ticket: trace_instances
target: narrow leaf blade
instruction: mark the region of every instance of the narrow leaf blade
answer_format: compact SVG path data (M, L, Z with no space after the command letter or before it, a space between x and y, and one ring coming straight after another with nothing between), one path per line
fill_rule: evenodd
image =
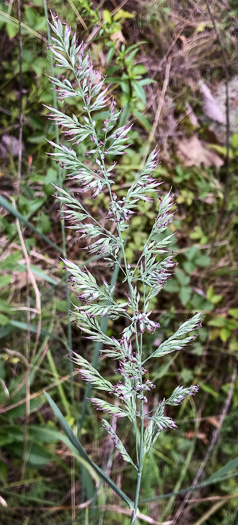
M105 474L104 471L93 462L91 460L87 454L85 450L78 439L73 432L70 426L53 400L49 394L45 392L45 395L55 415L59 421L63 429L71 442L75 447L86 462L89 463L105 483L131 508L133 508L133 503L121 489L114 483L112 479Z
M0 205L16 218L23 223L28 227L35 233L41 237L45 242L61 253L63 253L62 249L56 245L48 238L30 223L22 214L9 203L6 199L1 196L0 197Z

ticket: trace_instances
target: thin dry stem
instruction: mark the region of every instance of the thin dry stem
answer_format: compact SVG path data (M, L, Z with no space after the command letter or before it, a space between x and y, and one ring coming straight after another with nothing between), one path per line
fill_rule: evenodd
M165 97L169 82L170 71L171 67L172 57L169 57L167 62L165 76L163 85L161 93L159 100L158 107L156 113L155 118L151 132L149 136L148 142L145 151L144 155L143 162L144 163L146 159L152 143L154 139L159 122L162 109Z

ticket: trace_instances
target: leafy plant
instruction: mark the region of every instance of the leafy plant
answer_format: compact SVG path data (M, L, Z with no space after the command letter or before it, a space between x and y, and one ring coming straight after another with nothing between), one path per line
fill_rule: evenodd
M149 78L145 78L147 71L144 65L135 63L135 58L143 42L137 43L128 47L124 43L118 50L115 42L108 42L107 45L109 49L107 56L106 82L112 84L118 84L121 88L120 103L123 108L123 112L120 118L120 123L124 124L131 113L140 121L147 131L151 130L150 122L142 112L145 108L146 104L146 95L144 87L154 82L154 80ZM114 59L114 65L110 64Z
M92 273L79 267L69 260L63 260L75 291L85 304L74 309L73 319L90 340L103 343L102 355L118 361L117 370L122 379L115 385L105 378L82 356L73 351L72 359L78 367L80 376L95 388L116 398L117 404L95 396L89 401L106 415L116 415L120 418L127 418L135 433L135 451L129 453L118 435L106 419L102 418L102 425L111 437L114 445L122 456L137 471L137 483L133 504L98 467L94 466L101 476L132 508L131 524L136 524L142 473L145 460L160 433L165 430L176 428L176 424L167 413L167 406L178 405L187 397L196 393L199 388L193 384L189 387L178 386L167 399L163 399L148 415L144 413L144 407L155 386L148 378L144 365L151 359L162 357L172 352L183 350L195 337L194 332L201 324L201 314L197 313L190 319L182 324L175 333L146 356L143 352L143 337L146 332L153 333L161 326L151 318L150 302L156 297L167 281L175 264L174 255L171 250L174 234L166 232L173 219L173 201L170 193L161 194L159 210L151 231L134 268L128 263L125 252L126 234L131 216L135 213L140 201L151 201L151 195L158 190L159 183L151 175L157 165L157 154L155 150L150 154L137 178L130 187L125 197L119 199L113 191L115 164L114 157L126 153L131 125L118 126L120 112L116 111L115 102L109 96L103 80L98 81L83 44L78 45L67 24L62 24L58 18L53 16L51 27L54 34L52 52L57 65L63 72L60 77L50 77L56 88L59 101L79 97L82 101L82 115L70 115L49 106L50 116L63 130L67 140L71 141L74 147L49 141L54 148L54 153L50 153L67 172L67 178L78 183L80 193L87 193L94 198L102 192L107 195L107 218L106 227L88 211L87 207L65 190L57 187L58 197L64 207L63 215L78 231L81 238L89 239L89 252L105 259L110 268L119 266L127 297L125 302L115 298L114 289L104 278L102 284L98 283ZM125 326L119 339L105 334L98 322L104 315L113 320L122 319ZM77 152L77 145L89 137L91 141L91 149L85 153L86 159L80 158ZM95 112L104 110L111 104L102 127L94 117ZM73 433L65 426L67 434L76 443ZM114 234L110 229L111 221L117 226ZM123 257L120 263L119 253Z

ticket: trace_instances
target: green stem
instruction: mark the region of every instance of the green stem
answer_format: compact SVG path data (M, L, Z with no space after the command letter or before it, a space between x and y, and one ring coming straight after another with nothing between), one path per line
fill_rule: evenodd
M143 405L143 400L141 403L141 426L140 445L139 458L138 467L137 482L135 498L134 503L134 508L132 512L131 519L131 525L135 525L137 521L137 514L139 498L140 493L141 481L143 467L143 463L144 441L144 426Z

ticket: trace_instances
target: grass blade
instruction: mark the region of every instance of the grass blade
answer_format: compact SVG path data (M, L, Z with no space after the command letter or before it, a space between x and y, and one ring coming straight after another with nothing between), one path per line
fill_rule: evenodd
M49 394L45 392L45 395L53 411L55 416L56 416L60 423L62 428L65 432L70 441L78 451L82 457L95 471L106 484L131 508L133 508L133 503L121 489L114 483L112 479L108 477L104 471L93 462L91 460L87 454L85 450L78 439L73 432L71 428L59 409Z
M0 206L1 206L16 218L18 219L35 233L39 236L48 244L61 253L63 253L62 249L59 247L48 238L29 222L24 216L7 201L4 197L0 196Z
M18 20L7 13L1 10L0 11L0 21L7 22L12 25L14 25L19 26L19 22ZM31 35L43 41L46 41L45 37L43 36L38 32L33 29L27 25L25 23L21 22L21 26Z
M227 463L217 471L209 477L207 481L213 482L217 482L217 479L219 482L219 479L232 470L238 467L238 455L237 457Z
M218 473L223 469L219 469L216 473L207 479L207 480L200 484L198 484L194 487L188 487L184 489L182 489L176 492L172 492L154 497L145 499L141 499L139 502L140 504L156 502L157 501L174 496L181 495L191 491L192 492L210 485L218 483L218 482L227 480L233 477L237 477L238 476L238 472L233 473L226 476L214 478L214 476L219 474Z
M9 323L12 326L19 329L24 331L28 331L32 333L37 333L37 326L32 324L28 325L27 323L19 321L14 320L10 320ZM50 333L46 330L42 329L40 333L40 336L48 336L51 338L53 338L62 342L62 338L53 333Z

